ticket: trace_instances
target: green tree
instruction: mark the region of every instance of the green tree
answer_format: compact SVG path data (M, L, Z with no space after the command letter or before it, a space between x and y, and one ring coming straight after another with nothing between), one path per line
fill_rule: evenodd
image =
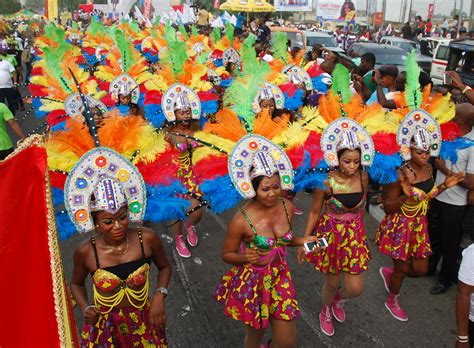
M0 15L3 15L12 14L20 10L22 6L21 5L19 1L20 0L12 0L8 1L0 1Z

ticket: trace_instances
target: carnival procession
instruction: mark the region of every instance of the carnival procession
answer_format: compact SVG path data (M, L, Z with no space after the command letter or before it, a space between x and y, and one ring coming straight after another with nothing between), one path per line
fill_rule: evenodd
M468 347L474 347L474 71L474 3L437 4L433 1L236 0L176 4L161 0L88 2L47 0L17 3L0 4L0 250L2 309L0 324L0 347L249 347Z

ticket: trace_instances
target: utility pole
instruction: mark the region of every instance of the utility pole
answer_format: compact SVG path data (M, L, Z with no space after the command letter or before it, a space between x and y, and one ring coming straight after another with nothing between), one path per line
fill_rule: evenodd
M462 26L462 22L463 22L462 18L463 6L463 0L460 0L460 6L458 20L457 34L459 35L460 29Z

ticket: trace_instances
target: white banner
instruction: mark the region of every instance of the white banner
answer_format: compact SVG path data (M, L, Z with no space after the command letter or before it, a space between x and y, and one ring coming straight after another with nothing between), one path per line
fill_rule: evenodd
M332 20L349 21L355 19L355 8L354 1L334 0L318 0L317 2L316 17L326 20Z
M274 0L274 6L276 11L293 12L312 11L312 4L313 0Z

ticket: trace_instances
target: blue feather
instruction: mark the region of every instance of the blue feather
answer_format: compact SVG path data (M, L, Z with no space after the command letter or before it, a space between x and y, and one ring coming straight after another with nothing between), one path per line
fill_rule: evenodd
M66 122L64 121L59 123L58 123L55 125L51 127L52 131L58 131L65 130Z
M309 152L305 151L305 157L302 163L296 168L293 182L294 184L294 191L298 192L305 189L324 188L324 183L327 179L327 174L326 172L327 166L325 162L321 161L318 166L314 171L310 169L311 158ZM321 168L324 171L320 171Z
M218 108L218 101L216 100L211 100L203 102L202 101L201 108L201 113L204 117L205 116L209 114L213 114L217 112Z
M120 105L122 104L115 106L115 108L117 108L121 116L128 116L130 112L130 107L127 105Z
M440 158L444 160L448 160L452 163L456 163L458 159L458 151L469 147L474 145L474 140L469 139L464 137L460 137L453 141L443 141L441 148L440 154Z
M226 79L222 80L220 86L224 88L225 88L229 87L232 83L233 82L233 78L228 78L230 79Z
M191 204L189 200L179 197L178 194L184 194L188 192L178 181L176 181L166 186L155 186L147 185L147 207L145 215L145 220L150 221L154 223L174 220L185 219L185 214Z
M62 241L77 233L77 231L74 225L71 221L67 212L56 212L56 222L59 238Z
M303 104L303 91L299 88L294 94L291 98L287 93L284 93L285 97L285 101L284 104L285 108L290 110L295 111L300 108Z
M52 187L52 193L53 205L56 207L63 205L64 205L64 191L58 188L54 187Z
M225 64L223 64L223 59L214 59L213 62L216 67L221 67Z
M218 176L211 180L206 180L201 183L199 187L204 194L204 198L209 202L210 206L209 208L215 213L219 214L227 210L232 208L243 199L238 192L234 187L228 174L224 176Z
M371 178L378 183L383 184L387 184L395 182L398 178L397 169L402 163L402 159L398 153L391 155L385 155L381 153L376 153L374 160L372 164L368 169L368 173Z
M157 128L161 127L165 122L166 120L164 113L162 111L161 105L157 104L148 104L144 106L144 110L145 118Z

